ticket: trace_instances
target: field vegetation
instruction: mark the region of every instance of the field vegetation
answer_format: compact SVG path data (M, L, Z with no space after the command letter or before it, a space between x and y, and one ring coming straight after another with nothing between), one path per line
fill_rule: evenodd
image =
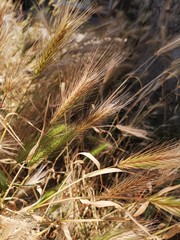
M180 37L162 42L147 42L151 49L149 59L143 59L143 53L133 55L133 38L129 39L129 35L138 34L130 30L130 25L122 24L122 32L116 31L117 23L114 19L93 29L90 16L97 14L100 10L95 4L82 10L80 2L74 4L70 1L60 6L52 3L49 10L37 6L25 16L20 6L9 0L0 0L0 9L0 142L0 239L33 240L62 240L81 239L114 240L177 239L180 228L178 221L180 216L179 175L180 158L179 125L175 124L179 109L179 57L171 58L171 54L180 47ZM158 62L165 56L169 63L162 71ZM144 29L139 35L142 38Z

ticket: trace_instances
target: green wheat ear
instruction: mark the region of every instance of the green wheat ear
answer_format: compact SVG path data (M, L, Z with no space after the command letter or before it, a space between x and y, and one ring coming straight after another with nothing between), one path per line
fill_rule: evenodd
M62 124L57 124L49 129L47 133L43 136L39 146L33 157L29 160L28 165L31 166L37 163L43 159L46 158L52 153L58 149L64 148L68 141L69 141L73 139L75 135L75 128L71 127L66 126L68 125Z
M57 124L49 129L47 133L43 136L40 142L40 144L32 158L28 161L30 165L37 162L39 158L41 158L52 151L50 151L50 146L52 146L55 141L59 137L60 137L59 140L60 142L60 138L62 139L63 134L65 134L67 128L65 124ZM18 162L21 163L27 159L28 155L33 147L34 147L40 137L40 134L38 134L38 135L34 137L30 137L26 143L25 144L24 149L21 150L18 157ZM61 134L61 137L59 135L57 134ZM31 164L30 163L31 161L33 163ZM53 152L53 149L52 150Z

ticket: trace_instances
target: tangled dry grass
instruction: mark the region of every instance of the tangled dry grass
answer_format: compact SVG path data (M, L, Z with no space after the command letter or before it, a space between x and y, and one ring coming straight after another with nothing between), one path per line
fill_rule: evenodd
M180 216L179 181L180 145L178 141L158 142L152 126L147 126L144 119L163 104L148 105L152 95L158 91L166 81L171 80L170 76L178 77L179 60L174 60L167 69L143 86L140 80L134 71L120 79L118 85L109 88L118 72L127 61L129 52L126 48L126 41L122 38L115 37L92 40L81 30L80 40L77 32L80 26L97 10L95 6L90 7L85 11L80 10L78 3L72 6L69 2L64 5L64 9L54 7L48 23L44 17L36 18L30 15L25 19L17 19L17 6L9 0L1 0L0 5L0 75L1 93L0 128L1 133L0 144L0 182L1 192L0 207L0 236L1 240L10 239L24 240L47 239L52 240L65 239L69 240L74 239L130 239L169 239L177 235L180 228L178 220ZM180 43L180 38L176 38L156 51L146 64L146 68L158 57L178 47ZM87 51L89 44L91 48Z

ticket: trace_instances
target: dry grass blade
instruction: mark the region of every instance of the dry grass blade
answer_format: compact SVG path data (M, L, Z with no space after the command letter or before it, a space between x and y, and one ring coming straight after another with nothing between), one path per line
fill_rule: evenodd
M180 164L180 145L178 142L177 144L173 144L165 147L160 147L155 149L151 149L150 151L132 156L131 156L125 160L120 162L118 166L122 169L166 169L179 168Z
M116 125L117 128L124 133L128 135L130 135L140 138L148 140L150 140L147 135L148 135L148 132L144 130L132 127L133 126L126 126L120 125Z
M120 208L122 207L118 204L114 202L110 201L102 201L104 200L100 201L91 201L84 199L80 199L80 201L82 204L95 206L95 207L99 208L110 207Z
M85 152L81 152L77 155L82 155L86 157L86 160L88 158L89 159L95 164L98 169L100 169L100 162L90 153Z
M147 200L146 202L142 204L139 208L134 214L134 215L132 216L137 217L143 214L146 210L149 204L149 203Z

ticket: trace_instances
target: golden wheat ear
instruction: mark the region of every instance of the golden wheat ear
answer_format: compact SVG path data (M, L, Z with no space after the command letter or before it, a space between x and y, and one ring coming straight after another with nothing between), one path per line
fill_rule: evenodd
M54 124L62 119L66 115L67 118L69 112L78 111L78 108L83 107L83 99L89 99L102 85L105 78L106 80L111 77L110 71L112 74L113 68L119 65L123 57L120 56L120 54L114 54L113 49L109 49L103 52L98 47L95 51L88 56L89 59L83 62L80 67L78 65L75 69L71 74L67 80L66 78L62 85L62 92L61 96L59 100L56 104L57 106L52 118L50 124Z
M34 73L36 77L40 75L44 70L50 67L50 64L54 63L58 60L59 61L63 56L67 47L71 40L72 35L73 35L78 28L95 12L95 7L90 6L86 11L82 12L80 12L79 7L79 3L74 4L73 8L71 8L71 4L69 0L63 8L62 12L60 13L59 20L54 21L54 26L55 32L52 37L41 52L40 53L35 63L34 69Z
M155 149L151 148L149 151L131 156L124 160L119 163L119 168L124 169L175 169L179 168L180 160L180 145L179 143L171 144L169 142L169 145L156 147Z

